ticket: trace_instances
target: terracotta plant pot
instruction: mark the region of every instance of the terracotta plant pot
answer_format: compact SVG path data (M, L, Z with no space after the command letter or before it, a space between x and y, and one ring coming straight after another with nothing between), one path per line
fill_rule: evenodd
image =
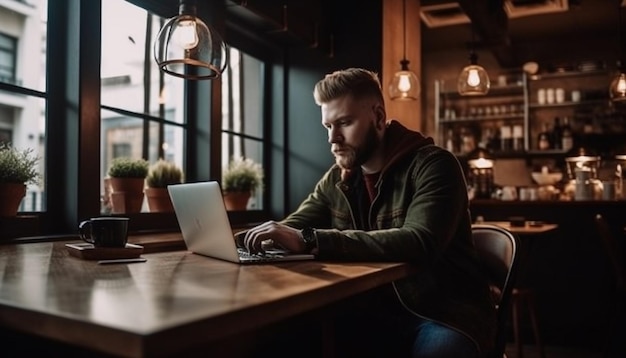
M144 194L144 178L117 178L113 177L109 179L111 187L111 197L112 211L114 214L121 213L139 213L143 204Z
M251 196L251 192L224 192L223 194L225 206L228 211L242 211L247 209L247 205L249 200Z
M147 199L148 205L150 212L173 212L174 210L167 188L151 188L149 187L145 189L145 195Z
M17 215L17 211L21 202L24 197L26 193L26 185L19 183L0 183L0 217L13 217Z

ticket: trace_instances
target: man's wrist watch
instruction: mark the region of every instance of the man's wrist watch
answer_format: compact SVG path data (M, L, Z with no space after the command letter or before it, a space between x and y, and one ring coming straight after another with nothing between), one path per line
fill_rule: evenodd
M302 236L305 246L305 252L310 253L313 249L317 248L317 240L316 233L315 229L306 227L308 228L301 229Z

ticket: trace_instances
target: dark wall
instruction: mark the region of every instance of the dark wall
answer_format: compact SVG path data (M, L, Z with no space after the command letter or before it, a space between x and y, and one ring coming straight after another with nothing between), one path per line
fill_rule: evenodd
M332 20L334 43L331 58L328 51L313 50L309 48L295 47L288 51L288 77L286 81L288 88L287 130L288 176L286 213L296 209L301 202L313 189L315 184L334 161L327 140L327 134L321 123L320 109L314 102L312 94L315 83L332 71L350 67L361 67L382 73L382 0L363 2L356 0L348 0L332 5L337 8L333 13L343 15Z

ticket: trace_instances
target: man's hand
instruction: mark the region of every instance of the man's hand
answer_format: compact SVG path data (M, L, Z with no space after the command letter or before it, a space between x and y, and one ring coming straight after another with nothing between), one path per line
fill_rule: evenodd
M252 253L264 252L263 241L271 240L274 247L284 249L294 253L303 253L306 249L300 230L284 225L272 221L268 221L247 231L242 241L243 247Z

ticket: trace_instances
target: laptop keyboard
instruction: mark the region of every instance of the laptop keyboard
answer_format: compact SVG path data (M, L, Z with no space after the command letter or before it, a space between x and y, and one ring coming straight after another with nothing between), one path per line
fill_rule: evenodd
M238 248L238 252L240 259L247 261L274 261L284 257L284 252L277 250L267 251L264 253L251 253L246 250L242 248Z

